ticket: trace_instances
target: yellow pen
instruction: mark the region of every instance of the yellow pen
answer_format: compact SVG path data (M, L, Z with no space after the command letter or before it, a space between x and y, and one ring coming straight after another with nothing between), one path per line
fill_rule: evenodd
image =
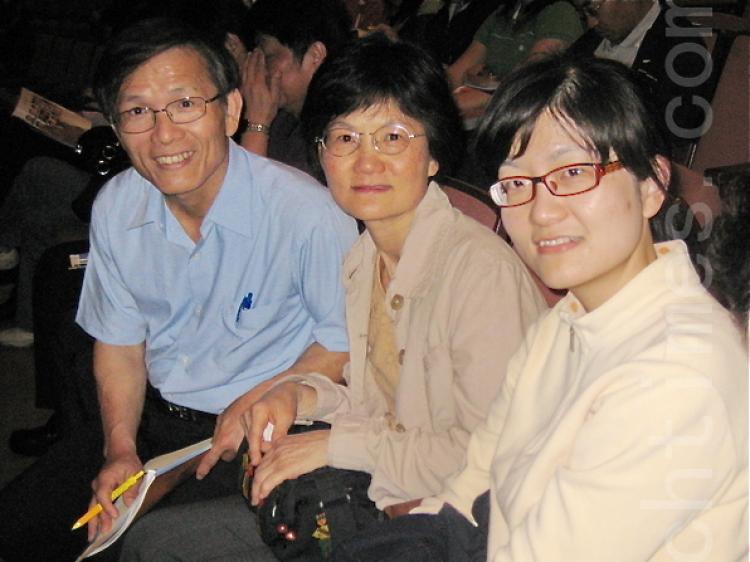
M139 479L144 476L144 471L142 470L129 478L114 490L111 495L111 500L114 501L118 498L125 492L138 482ZM101 504L97 504L78 519L72 527L72 530L76 530L87 523L92 519L101 513L103 509Z

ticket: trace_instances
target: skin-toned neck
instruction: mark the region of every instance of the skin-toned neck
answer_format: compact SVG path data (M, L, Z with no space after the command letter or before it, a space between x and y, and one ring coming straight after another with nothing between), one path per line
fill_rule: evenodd
M593 311L612 297L624 287L651 263L657 259L648 220L644 220L640 239L635 249L629 258L624 268L618 268L599 277L595 283L587 283L578 287L571 287L570 290L581 303L587 312Z
M209 191L204 189L173 195L164 195L166 204L177 220L191 239L196 243L200 238L200 229L203 220L208 213L216 198L223 184L228 167L229 150L227 150L225 157L220 166L215 172L216 186Z
M405 242L414 219L415 211L386 220L365 221L365 225L372 238L375 245L383 260L386 273L381 276L383 287L387 289L401 256Z

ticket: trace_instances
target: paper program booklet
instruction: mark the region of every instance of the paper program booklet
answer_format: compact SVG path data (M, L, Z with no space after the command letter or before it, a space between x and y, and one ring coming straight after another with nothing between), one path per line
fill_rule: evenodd
M211 448L210 438L178 450L158 456L148 461L144 466L145 473L141 481L138 495L133 501L129 507L125 506L123 497L118 498L115 503L120 515L112 523L112 527L108 533L99 533L75 561L78 562L107 548L117 540L137 517L145 513L160 499L181 482L194 473L201 455Z
M12 115L22 120L42 134L65 145L75 148L81 135L92 127L92 123L88 119L25 88L22 88L16 105L13 111Z

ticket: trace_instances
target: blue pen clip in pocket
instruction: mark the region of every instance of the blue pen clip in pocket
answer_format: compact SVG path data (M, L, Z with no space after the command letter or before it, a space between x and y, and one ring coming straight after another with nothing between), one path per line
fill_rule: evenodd
M246 296L244 296L239 306L237 311L235 320L235 324L239 323L240 316L243 310L251 310L253 303L253 293L249 292Z

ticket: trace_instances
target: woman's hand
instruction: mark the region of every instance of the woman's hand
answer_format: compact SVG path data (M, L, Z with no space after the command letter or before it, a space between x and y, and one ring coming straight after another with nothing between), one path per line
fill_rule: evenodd
M330 430L318 430L300 434L286 435L264 445L266 453L254 472L251 496L251 505L257 505L264 500L274 488L286 480L295 478L326 465Z
M253 404L249 418L245 417L242 421L249 448L250 461L253 466L258 466L261 462L262 455L267 447L264 443L263 434L269 423L273 425L273 430L270 442L276 442L286 435L289 428L294 422L298 409L298 390L300 385L293 382L287 382L276 386L264 394L262 398Z
M108 458L104 466L91 485L94 493L89 506L90 508L100 503L103 509L100 515L90 520L88 524L87 535L89 541L93 540L100 528L103 533L111 530L112 522L119 514L111 499L111 495L113 490L142 469L142 463L134 450L118 455L114 455ZM127 507L137 496L140 482L124 493L123 498Z
M261 49L256 48L247 57L243 71L243 81L240 88L245 106L245 118L250 122L270 125L278 112L280 104L280 73L276 72L270 75L266 66L265 57Z

